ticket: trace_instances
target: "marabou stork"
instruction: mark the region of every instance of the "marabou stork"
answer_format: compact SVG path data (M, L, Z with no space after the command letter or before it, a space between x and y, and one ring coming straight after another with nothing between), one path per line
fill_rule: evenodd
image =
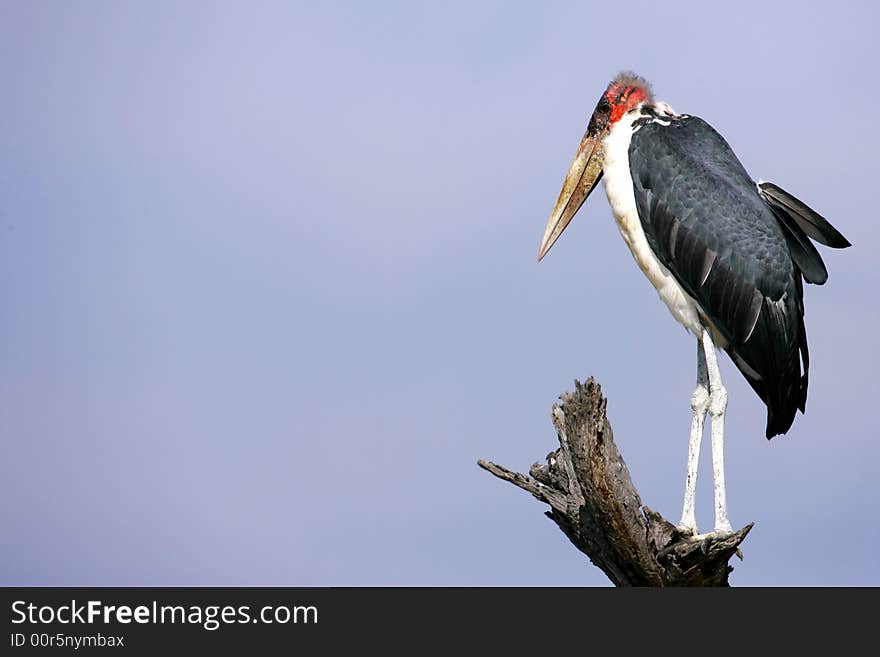
M634 258L676 320L697 337L697 385L691 399L692 419L681 530L696 535L695 496L699 452L706 412L711 416L711 440L714 482L716 535L733 531L727 513L723 466L723 433L727 394L720 377L715 348L723 348L767 407L766 438L788 432L798 408L804 413L807 393L809 360L805 329L802 279L821 286L827 279L827 270L811 239L836 249L851 246L841 233L810 207L772 183L754 182L724 139L708 123L697 117L675 113L666 102L655 102L648 82L627 71L613 80L600 98L564 182L541 243L538 260L543 258L604 175L606 193L619 229Z

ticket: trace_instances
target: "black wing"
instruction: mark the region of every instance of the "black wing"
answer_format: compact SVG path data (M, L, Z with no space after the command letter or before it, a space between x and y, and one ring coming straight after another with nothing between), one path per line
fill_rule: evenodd
M788 431L798 408L804 412L807 392L809 359L803 316L804 311L801 275L784 229L725 140L709 125L697 117L680 117L664 123L646 123L633 134L629 152L636 203L641 223L651 249L729 343L726 349L736 365L768 407L767 438ZM806 239L801 262L809 266L819 256ZM818 258L819 267L808 268L810 277L820 279L825 270Z

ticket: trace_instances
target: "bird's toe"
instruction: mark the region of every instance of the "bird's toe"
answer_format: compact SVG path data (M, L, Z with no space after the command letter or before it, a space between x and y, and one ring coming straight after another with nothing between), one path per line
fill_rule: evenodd
M680 535L684 537L692 537L697 535L697 528L695 524L691 525L683 522L679 522L675 527L676 532Z

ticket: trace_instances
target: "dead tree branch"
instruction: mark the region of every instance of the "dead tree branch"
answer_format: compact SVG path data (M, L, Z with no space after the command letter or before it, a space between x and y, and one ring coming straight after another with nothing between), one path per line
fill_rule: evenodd
M592 377L584 384L575 381L575 392L561 395L562 403L552 406L552 419L558 435L560 448L548 455L547 464L533 464L529 476L513 472L492 462L481 460L477 463L496 476L512 483L552 507L546 513L575 545L618 586L728 586L728 575L734 568L727 563L735 553L740 555L739 546L751 529L752 523L726 537L682 535L675 526L643 504L614 442L611 427L606 416L606 402L599 385Z

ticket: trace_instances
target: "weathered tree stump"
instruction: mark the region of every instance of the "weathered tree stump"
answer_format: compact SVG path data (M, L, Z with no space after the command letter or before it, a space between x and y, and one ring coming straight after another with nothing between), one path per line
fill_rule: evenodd
M728 577L733 568L728 562L735 553L742 557L739 547L753 525L749 525L727 536L693 536L681 533L674 525L643 504L613 439L611 426L606 416L607 402L598 383L592 377L584 384L575 381L575 392L561 395L562 403L553 405L552 418L561 447L547 456L547 464L533 464L528 477L482 459L477 463L496 476L512 483L552 507L546 513L575 545L618 586L729 586Z

